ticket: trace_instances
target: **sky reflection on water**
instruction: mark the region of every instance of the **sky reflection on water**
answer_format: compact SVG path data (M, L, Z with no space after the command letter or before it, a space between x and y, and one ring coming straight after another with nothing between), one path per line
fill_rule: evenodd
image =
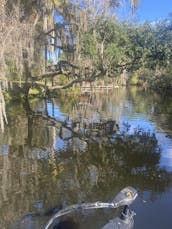
M136 212L136 229L168 229L172 225L170 216L171 198L172 144L172 117L170 107L170 100L163 100L156 95L137 90L133 91L124 88L120 88L108 94L82 95L72 103L68 97L54 99L50 101L40 100L31 105L34 111L39 111L37 117L34 113L28 116L22 104L10 104L10 111L7 111L9 123L4 134L0 139L0 172L1 176L0 183L0 225L8 229L30 228L37 229L42 229L49 218L43 214L55 205L64 207L76 203L100 201L109 201L124 187L130 185L138 190L139 196L132 206ZM77 219L82 225L81 229L89 228L99 229L120 212L108 211L91 211ZM124 141L115 138L115 132L103 132L100 128L99 133L83 134L84 122L89 126L90 122L106 122L111 119L116 120L124 137ZM16 221L21 224L25 223L20 227L14 226ZM82 128L78 130L80 121ZM157 139L160 150L157 149ZM168 208L168 213L164 210Z
M156 137L158 141L158 144L161 150L161 155L160 162L159 166L166 169L168 171L172 171L172 138L164 131L157 125L155 117L159 115L154 114L154 109L151 103L149 109L144 112L146 113L138 112L134 110L140 110L140 106L142 106L142 103L134 102L125 97L119 104L115 104L112 97L108 102L105 109L109 116L111 118L115 119L120 126L120 130L121 132L125 131L126 133L126 128L128 128L127 133L129 135L133 134L137 130L141 130L146 132L155 133ZM62 104L60 108L57 104L54 104L48 101L47 105L48 111L48 115L54 117L58 120L63 121L70 119L70 113L66 113L61 112ZM58 138L56 144L56 149L59 150L65 148L65 142ZM99 113L102 118L105 110L99 106ZM93 112L92 119L93 122L96 122L97 116L95 121L95 112ZM169 133L172 133L172 130L168 130ZM168 114L165 115L168 116Z

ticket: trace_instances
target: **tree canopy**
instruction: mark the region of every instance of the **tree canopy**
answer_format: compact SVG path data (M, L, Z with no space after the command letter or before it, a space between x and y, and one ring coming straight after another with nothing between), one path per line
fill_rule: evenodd
M172 87L171 66L172 56L171 52L172 44L172 21L170 17L165 20L152 23L132 23L119 21L114 11L121 6L122 1L118 0L93 0L89 1L85 0L80 1L76 0L57 0L21 1L2 0L0 10L1 23L0 38L1 45L0 56L0 65L1 69L0 76L0 121L2 129L3 127L3 121L6 120L5 111L5 103L3 94L14 81L19 82L21 87L28 92L29 88L28 83L32 81L33 77L44 79L49 76L54 76L62 73L70 78L74 77L73 81L69 80L65 88L83 80L92 81L105 76L112 78L119 76L122 72L127 72L129 77L133 77L137 78L136 83L140 82L145 85L151 86L159 90L167 91ZM57 71L47 72L49 64L61 61L68 64L72 70L62 71L62 67L56 65ZM139 5L139 0L128 0L133 14ZM46 65L43 57L47 56Z

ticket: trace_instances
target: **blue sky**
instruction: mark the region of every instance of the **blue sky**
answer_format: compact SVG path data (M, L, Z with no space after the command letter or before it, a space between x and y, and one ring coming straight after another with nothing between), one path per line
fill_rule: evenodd
M150 22L167 18L170 12L172 13L172 0L140 0L140 4L139 8L136 12L135 18L142 22L144 21L148 21ZM129 15L128 6L126 5L118 12L118 16L119 14L121 19L122 18L127 19L130 14Z

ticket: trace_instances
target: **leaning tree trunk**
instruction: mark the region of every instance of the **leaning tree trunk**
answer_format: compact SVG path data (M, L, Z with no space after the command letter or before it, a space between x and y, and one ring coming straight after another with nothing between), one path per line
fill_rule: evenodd
M1 85L0 86L0 127L3 133L4 129L4 123L7 123L7 119L5 109L5 103L4 96L2 92Z

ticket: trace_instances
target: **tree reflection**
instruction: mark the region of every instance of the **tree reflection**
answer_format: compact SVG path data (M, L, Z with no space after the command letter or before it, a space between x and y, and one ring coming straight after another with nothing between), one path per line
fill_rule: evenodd
M134 133L130 134L126 131L117 134L116 121L112 117L98 116L99 112L96 107L93 109L86 109L83 114L79 109L79 113L72 112L71 115L61 120L54 116L50 115L45 100L38 104L40 105L27 110L20 104L14 106L10 106L11 111L8 115L9 124L0 140L2 151L0 155L0 172L1 176L0 183L0 208L4 210L0 214L0 218L1 226L6 228L22 216L32 212L41 213L52 207L56 202L56 205L69 205L73 203L92 201L97 200L97 196L102 200L110 199L121 189L125 186L131 185L140 190L140 192L151 189L153 193L162 192L170 186L170 174L159 167L160 155L160 151L156 137L153 133L138 129ZM42 223L46 220L41 218L38 221ZM98 105L105 106L103 103Z

